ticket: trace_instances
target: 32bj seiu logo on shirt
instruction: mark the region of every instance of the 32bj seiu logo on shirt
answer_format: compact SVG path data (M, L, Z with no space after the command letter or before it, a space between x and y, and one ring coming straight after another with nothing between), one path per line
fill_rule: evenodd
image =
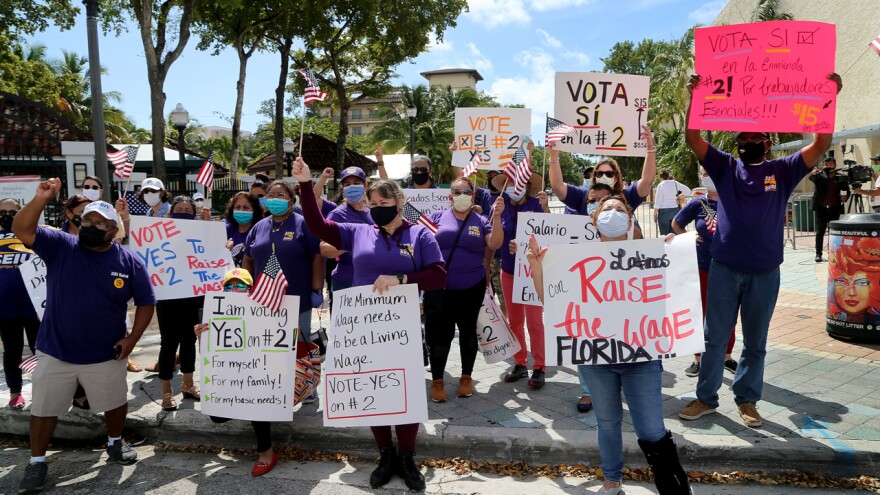
M398 245L399 247L399 251L400 255L409 258L413 256L413 252L414 252L413 248L411 244L403 243L402 243Z
M774 174L773 175L765 176L764 180L764 184L765 192L775 192L777 189L777 182Z

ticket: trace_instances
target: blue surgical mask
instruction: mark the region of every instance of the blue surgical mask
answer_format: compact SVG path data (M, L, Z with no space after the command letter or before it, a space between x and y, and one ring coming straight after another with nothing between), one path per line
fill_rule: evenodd
M265 197L259 197L259 202L261 206L261 207L266 208L267 206L267 198Z
M588 215L592 214L598 206L598 202L593 202L591 203L587 203L586 210Z
M290 205L288 200L277 198L271 198L266 201L267 208L271 214L276 215L281 215L288 211Z
M239 224L246 224L251 222L253 218L253 212L249 211L234 211L233 216L234 220Z
M599 232L607 237L620 237L627 233L629 226L630 217L626 213L615 210L607 210L602 212L598 215L596 225Z
M362 201L365 194L365 187L360 184L352 184L343 188L343 195L348 202L355 204L359 203Z
M515 194L515 188L513 187L510 187L506 188L505 193L510 197L513 202L518 202L522 200L522 199L525 195L525 190L523 190L519 195Z

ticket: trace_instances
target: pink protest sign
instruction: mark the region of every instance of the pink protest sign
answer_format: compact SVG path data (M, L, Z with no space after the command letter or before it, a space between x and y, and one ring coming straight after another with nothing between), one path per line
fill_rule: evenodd
M837 85L826 76L833 72L836 46L836 26L832 24L806 21L774 21L703 28L695 30L695 72L702 76L701 85L694 89L689 125L693 129L739 131L791 132L833 132L837 97Z

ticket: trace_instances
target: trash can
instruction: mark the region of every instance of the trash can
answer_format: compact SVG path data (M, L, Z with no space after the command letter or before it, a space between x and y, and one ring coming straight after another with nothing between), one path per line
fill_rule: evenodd
M826 330L831 337L865 343L880 343L880 214L844 214L839 220L830 222L826 325Z
M794 227L796 231L815 231L815 221L814 214L812 210L812 199L795 200L794 207Z

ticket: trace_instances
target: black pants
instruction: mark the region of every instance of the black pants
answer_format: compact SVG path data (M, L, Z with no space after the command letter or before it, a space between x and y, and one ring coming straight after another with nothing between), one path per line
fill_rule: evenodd
M264 421L251 421L251 423L257 438L257 452L261 453L266 451L272 447L271 438L271 423ZM213 416L209 416L212 422L220 424L221 423L226 423L232 419Z
M201 296L190 298L157 301L156 312L160 331L159 376L160 380L171 380L174 374L175 358L179 348L181 373L191 373L195 371L196 348L196 336L194 332L194 326L200 322L199 314L205 299Z
M425 293L425 327L429 342L432 379L437 380L443 378L446 364L457 324L459 331L459 344L462 360L462 375L468 375L472 373L478 349L478 344L476 323L486 288L486 281L484 277L472 287L461 290L449 290L429 291Z
M824 250L824 236L828 223L832 221L838 220L840 216L839 209L836 205L832 207L821 207L815 211L816 219L815 245L817 257L821 257Z
M37 317L31 318L8 318L0 319L0 335L3 345L3 364L6 383L11 393L20 393L22 386L22 372L19 366L22 360L22 354L24 347L24 338L26 334L31 353L35 353L35 346L40 323Z

